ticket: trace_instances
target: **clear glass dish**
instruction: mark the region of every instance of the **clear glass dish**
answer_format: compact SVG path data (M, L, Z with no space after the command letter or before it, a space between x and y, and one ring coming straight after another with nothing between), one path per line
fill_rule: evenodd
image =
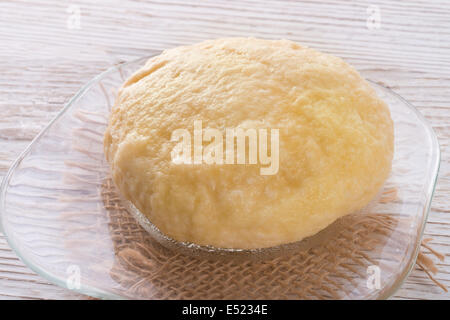
M282 257L269 258L262 261L247 261L245 254L239 261L220 261L201 256L193 256L164 248L138 224L116 192L109 177L109 168L103 154L103 134L117 90L126 78L146 62L146 58L115 66L90 81L77 93L57 116L33 141L14 163L3 180L0 195L0 226L9 244L30 268L53 283L95 297L109 299L171 299L175 298L294 299L374 299L387 298L397 290L415 264L434 189L439 167L439 146L433 130L417 110L392 91L372 82L373 87L390 108L395 127L395 153L392 172L381 194L359 213L339 220L318 235L291 249ZM379 285L370 285L371 277L379 267Z

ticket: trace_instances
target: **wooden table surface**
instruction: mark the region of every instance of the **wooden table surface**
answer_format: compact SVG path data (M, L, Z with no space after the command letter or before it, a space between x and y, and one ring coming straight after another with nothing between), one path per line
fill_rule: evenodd
M442 156L440 174L424 237L433 237L432 247L446 255L446 260L437 264L440 271L435 277L443 284L450 287L450 74L450 1L349 1L337 0L315 1L227 1L223 0L199 1L165 0L151 1L94 1L80 0L64 1L50 0L28 1L1 1L0 8L0 180L12 162L34 137L60 110L85 82L114 64L148 54L154 51L211 38L230 36L251 36L276 39L287 38L326 52L341 56L356 67L364 76L383 83L404 97L420 110L432 125L440 141ZM8 246L4 237L0 233L0 298L51 299L76 299L85 297L50 284L25 266ZM445 293L428 279L423 271L416 268L394 297L409 299L450 299L450 293Z

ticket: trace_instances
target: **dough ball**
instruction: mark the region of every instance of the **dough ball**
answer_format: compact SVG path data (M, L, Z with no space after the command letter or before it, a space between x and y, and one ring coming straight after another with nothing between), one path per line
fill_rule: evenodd
M260 248L298 241L319 232L340 217L361 209L376 195L390 172L393 155L393 125L388 108L356 70L339 58L284 40L275 41L250 38L225 38L170 49L151 59L124 83L118 94L104 138L105 154L111 166L113 180L123 196L130 201L164 233L173 239L224 248ZM179 142L173 139L174 130L184 129L190 132L194 151L194 123L200 119L204 130L208 128L218 129L225 137L227 128L266 129L269 138L273 129L279 129L279 164L276 174L261 174L262 163L259 158L257 164L185 163L174 162L173 151ZM201 141L203 147L208 146L208 141ZM248 142L246 152L250 154Z

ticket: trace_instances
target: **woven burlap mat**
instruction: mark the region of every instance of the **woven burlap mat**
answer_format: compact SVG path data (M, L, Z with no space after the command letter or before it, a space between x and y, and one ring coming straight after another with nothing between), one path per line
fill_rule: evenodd
M394 231L402 223L401 218L385 213L371 213L350 215L340 219L337 231L314 247L287 255L258 261L248 260L238 261L223 259L208 259L185 255L162 247L138 224L134 218L123 206L112 181L109 177L104 182L101 190L102 198L110 219L110 230L116 256L116 260L111 271L112 278L124 288L130 298L161 299L344 299L381 297L383 293L375 291L366 284L368 266L377 265L388 276L386 281L393 281L401 259L395 251L405 239L393 239ZM431 259L421 254L418 263L432 279L431 274L436 269ZM388 202L395 198L395 191L387 190L379 201Z

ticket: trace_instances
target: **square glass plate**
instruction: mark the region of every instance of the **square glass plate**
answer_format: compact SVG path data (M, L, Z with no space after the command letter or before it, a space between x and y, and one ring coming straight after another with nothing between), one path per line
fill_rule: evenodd
M110 181L108 165L103 156L103 134L117 90L128 76L145 63L146 58L115 66L90 81L77 93L57 116L33 141L14 163L3 180L0 195L0 225L11 247L30 268L53 283L95 297L109 299L233 298L300 299L334 298L345 299L373 299L386 298L393 294L414 266L431 202L439 166L439 146L434 132L418 111L398 95L375 83L371 83L381 98L389 105L395 128L395 153L392 171L380 196L361 212L334 223L329 229L335 229L322 237L326 242L315 242L301 252L258 262L243 261L211 261L202 257L189 256L160 247L123 207ZM371 285L371 275L379 276Z

